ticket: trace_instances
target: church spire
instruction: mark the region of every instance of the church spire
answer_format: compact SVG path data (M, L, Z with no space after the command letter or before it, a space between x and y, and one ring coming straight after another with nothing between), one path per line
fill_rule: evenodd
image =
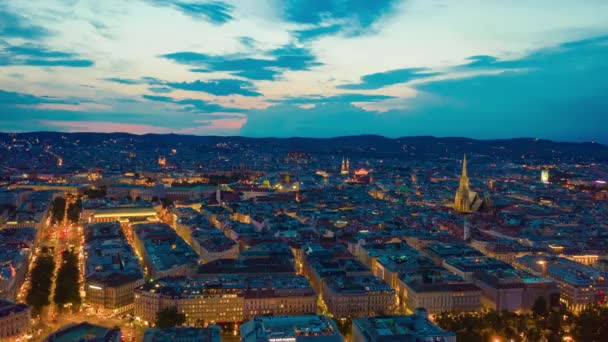
M465 154L463 159L461 176L460 177L460 181L459 188L466 189L468 192L469 186L469 180L467 172L467 163L466 154Z

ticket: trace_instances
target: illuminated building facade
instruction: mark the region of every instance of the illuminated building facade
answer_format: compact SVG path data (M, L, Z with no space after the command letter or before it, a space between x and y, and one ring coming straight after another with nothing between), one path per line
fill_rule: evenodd
M142 320L151 323L155 321L157 313L166 308L176 307L179 312L185 314L187 324L196 324L202 321L209 323L229 323L240 322L258 315L294 315L312 313L317 311L317 296L304 276L243 276L237 275L196 279L182 278L166 278L145 284L135 290L135 315Z
M329 311L337 318L347 318L369 316L392 313L395 307L397 297L394 289L393 289L381 279L371 276L336 276L323 281L323 288L322 297Z
M119 221L124 223L129 222L142 222L157 221L158 219L156 210L151 207L117 207L113 208L103 208L95 209L87 213L83 213L83 218L90 223L113 222Z
M605 304L607 300L608 288L608 273L596 269L562 257L549 257L538 255L526 255L515 259L514 265L529 272L538 276L546 277L556 282L560 291L559 299L567 308L575 313L578 313L596 304ZM557 303L549 303L553 306Z
M407 277L399 279L397 287L404 303L408 309L413 309L423 307L432 313L447 312L466 312L479 310L481 306L482 291L470 282L466 282L461 279L452 279L448 276L441 276L430 281L422 281L421 276L411 278Z
M18 338L27 333L30 327L31 307L25 304L19 303L14 303L0 298L0 340L9 340Z

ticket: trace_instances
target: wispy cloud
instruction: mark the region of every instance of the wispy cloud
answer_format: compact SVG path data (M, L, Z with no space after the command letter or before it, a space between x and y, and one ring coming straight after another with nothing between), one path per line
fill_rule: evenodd
M71 99L64 99L55 97L47 96L37 96L30 94L14 92L0 90L0 106L5 105L13 106L20 105L27 105L50 104L63 104L76 105L80 103L79 101Z
M35 44L11 45L7 43L3 46L0 45L0 66L9 66L13 65L51 67L72 67L76 68L91 67L95 64L92 60L82 58L76 53L52 50L44 46Z
M183 110L190 111L194 111L204 113L223 112L227 113L236 112L241 112L242 110L236 108L232 108L226 107L213 103L208 102L198 99L176 99L172 97L167 96L155 95L143 95L142 98L151 101L169 103L177 105L183 106Z
M290 44L279 48L268 51L265 58L244 57L240 55L210 55L202 53L188 51L178 52L162 55L161 57L171 60L177 63L197 67L190 71L201 72L219 71L230 72L234 75L255 80L266 80L273 79L286 70L309 70L313 67L321 65L309 49L302 47L295 46Z
M46 37L50 35L50 31L43 27L35 24L28 18L20 14L9 11L0 3L0 37L11 38L38 39Z
M296 97L288 97L278 100L270 101L272 102L294 104L298 105L305 104L335 103L377 102L395 98L395 96L382 95L349 93L347 94L342 94L330 96L315 95Z
M205 19L215 24L223 24L233 19L232 13L233 9L233 6L223 1L192 1L170 0L148 0L149 3L161 6L168 6L196 19Z
M204 92L218 96L224 96L237 94L244 96L260 96L263 95L253 90L255 88L252 82L233 79L215 79L217 80L203 81L198 80L193 82L169 82L165 84L171 88L191 91Z
M297 0L284 1L284 15L286 20L297 23L309 25L309 28L294 31L294 36L302 41L314 39L322 36L340 33L349 36L358 36L372 31L373 25L377 23L382 17L388 15L394 10L398 0L376 0L372 1L358 0L331 0L319 1Z
M146 84L151 86L149 90L156 93L168 93L175 89L199 92L203 92L217 96L239 95L252 97L263 95L255 90L255 85L249 81L234 79L214 79L206 81L199 80L191 82L174 82L162 80L151 77L146 77L139 79L134 79L115 77L103 78L104 81L126 85L137 85Z
M425 68L407 68L403 69L392 70L362 76L359 83L341 85L337 87L341 89L360 90L369 90L378 89L395 84L406 83L413 80L439 75L440 73L431 71Z

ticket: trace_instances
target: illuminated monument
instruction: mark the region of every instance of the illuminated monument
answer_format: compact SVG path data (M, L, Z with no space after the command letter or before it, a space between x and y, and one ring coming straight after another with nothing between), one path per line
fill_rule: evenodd
M460 179L459 187L456 193L454 203L454 208L461 212L478 212L484 203L484 198L480 197L478 193L473 191L470 189L469 180L467 173L467 165L466 154L463 160L462 171Z
M348 175L350 172L350 160L347 158L346 160L343 158L341 166L341 172L339 172L343 175Z
M541 172L541 182L544 183L549 183L550 178L549 177L549 170L547 169L542 169Z

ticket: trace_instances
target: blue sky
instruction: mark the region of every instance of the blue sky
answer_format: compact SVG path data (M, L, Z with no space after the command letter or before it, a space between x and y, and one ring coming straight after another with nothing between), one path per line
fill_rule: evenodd
M288 137L293 136L324 137L357 134L379 134L391 137L416 135L461 136L485 139L519 137L533 137L567 141L608 141L604 127L608 127L608 3L604 0L272 0L205 1L201 0L54 0L36 1L0 0L0 131L36 131L41 130L232 135Z

